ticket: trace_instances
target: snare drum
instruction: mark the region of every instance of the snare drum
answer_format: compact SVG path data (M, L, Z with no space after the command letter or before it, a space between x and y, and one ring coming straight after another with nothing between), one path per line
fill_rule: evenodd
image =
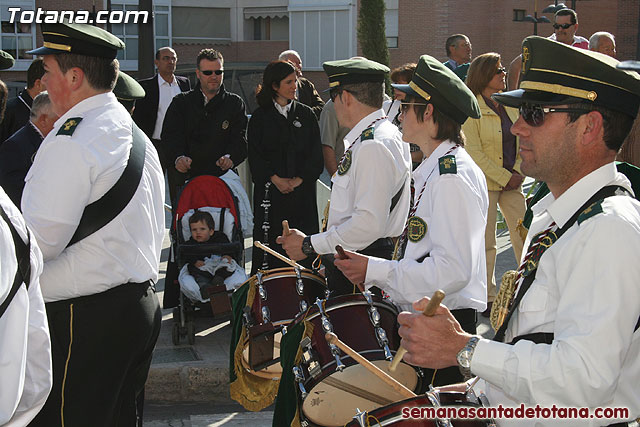
M434 407L433 403L434 395L428 392L426 395L422 395L391 404L368 412L360 412L353 417L353 421L345 425L345 427L366 427L411 426L438 427L444 425L455 427L483 427L496 426L491 420L471 419L413 419L403 418L403 408L409 408ZM438 392L434 394L437 396L439 406L443 407L450 406L458 406L456 407L469 406L478 407L482 406L478 400L461 392Z
M335 332L339 339L411 390L416 390L420 384L419 372L408 364L401 363L393 374L389 372L389 365L400 343L396 320L398 312L394 306L378 297L366 292L362 294L346 295L322 301L318 301L305 317L297 319L295 324L304 320L313 323L313 332L311 337L303 339L300 345L303 352L301 364L293 368L301 403L300 415L308 425L342 426L351 420L356 407L369 411L402 398L398 393L377 377L325 340L325 333L329 331Z
M288 325L300 314L306 312L316 299L322 299L327 297L328 291L324 278L308 269L288 268L279 268L256 273L255 281L256 290L250 312L243 319L244 325L247 329L259 325L272 324L275 330L272 364L259 370L252 370L249 363L249 338L243 344L243 366L254 375L264 378L280 378L282 371L279 361L280 353L279 346L282 328Z

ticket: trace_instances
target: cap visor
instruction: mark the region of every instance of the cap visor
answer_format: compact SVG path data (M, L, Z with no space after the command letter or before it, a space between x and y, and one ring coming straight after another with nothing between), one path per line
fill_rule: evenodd
M67 51L48 48L43 46L26 52L26 54L33 55L39 55L37 56L44 55L64 53Z
M585 101L578 98L549 92L539 91L529 91L522 89L518 89L516 90L493 94L491 97L496 101L506 106L517 108L524 103L544 105L554 105L578 103Z
M408 95L421 98L421 95L420 95L411 88L409 84L391 84L392 87Z
M629 61L624 61L617 64L616 68L624 70L627 70L640 71L640 61L627 60Z

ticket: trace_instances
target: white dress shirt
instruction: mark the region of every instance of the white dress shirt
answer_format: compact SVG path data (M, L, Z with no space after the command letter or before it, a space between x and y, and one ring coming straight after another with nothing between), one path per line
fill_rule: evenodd
M385 117L382 108L363 118L345 137L345 148L352 147L352 163L344 175L335 174L332 178L333 183L327 231L311 236L311 242L315 251L320 254L334 253L336 245L341 245L344 249L353 250L364 249L378 239L385 237L395 237L401 234L409 210L411 161L408 143L403 142L397 127L385 119L376 121L374 125L374 138L360 141L360 136L375 120ZM401 188L402 194L394 209L390 213L391 200Z
M157 140L161 139L161 135L165 114L172 100L177 94L181 93L181 90L174 75L172 75L173 81L169 83L158 73L159 98L156 122L152 138Z
M30 250L31 276L28 291L23 283L0 319L0 426L25 426L35 417L45 403L52 386L52 373L51 350L47 317L38 278L42 271L42 255L32 235ZM17 269L17 263L13 239L8 225L0 218L0 257L2 261L0 271L0 304L5 301L12 286ZM26 227L19 211L0 187L0 203L23 241L27 241Z
M164 232L164 180L155 148L147 139L144 167L140 183L131 201L118 216L98 231L71 246L66 247L77 227L85 207L104 195L120 177L127 164L132 143L132 118L112 93L103 93L84 100L74 106L56 121L54 128L43 142L27 175L22 204L25 220L32 230L43 254L45 265L40 281L45 302L61 300L102 292L124 283L157 280L159 262ZM57 135L60 128L71 118L82 118L72 135Z
M447 294L443 303L450 309L473 308L482 312L486 307L486 269L484 243L484 230L487 218L488 200L486 181L483 173L463 148L455 148L451 155L455 155L457 173L441 175L439 171L439 159L455 146L451 141L445 141L438 146L431 155L422 162L414 172L415 202L418 202L419 193L424 188L415 214L427 223L426 235L417 242L408 241L403 259L399 261L386 260L373 257L369 259L365 283L366 288L377 286L389 294L394 303L404 310L413 311L411 303L425 296L430 296L439 288Z
M629 196L612 196L602 203L602 212L572 226L541 256L535 280L521 301L509 324L504 341L510 342L514 337L535 332L554 332L554 342L549 345L522 340L512 345L482 339L477 345L471 361L472 372L484 379L475 388L484 389L492 406L500 404L511 406L526 404L589 407L629 407L631 420L640 416L640 331L633 331L640 314L640 261L640 203ZM534 206L534 216L525 246L529 244L530 238L545 229L554 221L560 228L599 189L606 185L617 184L631 190L629 181L610 163L585 176L556 199L551 193ZM561 425L561 420L545 420L531 421L500 420L500 425ZM607 425L616 421L611 419L592 419L588 420L573 420L562 425Z

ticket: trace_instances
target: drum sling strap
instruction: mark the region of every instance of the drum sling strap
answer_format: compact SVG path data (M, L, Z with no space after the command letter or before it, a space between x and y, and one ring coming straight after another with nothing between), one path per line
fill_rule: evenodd
M11 232L14 243L18 268L12 286L5 300L0 305L0 319L5 312L22 284L23 282L28 290L30 282L30 267L30 235L27 229L27 243L25 244L7 215L4 209L0 205L0 215L7 224Z
M608 197L615 195L616 190L620 189L626 192L625 188L615 185L603 187L584 204L575 213L562 228L558 229L555 233L556 237L556 241L576 222L579 216L584 210L597 201L601 201ZM531 286L536 276L537 266L522 282L520 290L510 306L509 311L504 321L496 333L494 341L504 342L505 334L510 320L517 308L524 295ZM531 341L535 343L545 343L549 344L553 341L554 333L544 333L535 333L522 335L514 338L509 344L514 344L518 341L523 339ZM640 326L640 318L635 326L634 333Z
M76 230L67 246L68 247L87 237L100 229L113 220L129 204L139 185L144 165L145 157L146 136L133 121L132 130L133 141L127 165L117 182L99 199L86 206Z

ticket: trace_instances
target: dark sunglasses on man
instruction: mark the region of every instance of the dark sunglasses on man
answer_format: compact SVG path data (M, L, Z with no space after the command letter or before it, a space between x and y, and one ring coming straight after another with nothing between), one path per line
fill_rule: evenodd
M576 25L572 23L560 24L554 23L553 26L553 28L557 30L561 28L566 30L567 29L571 27L572 25Z
M352 94L357 94L356 92L342 88L337 88L335 89L331 89L329 93L330 98L332 102L335 102L335 100L344 90L344 92L348 92Z
M223 69L218 69L220 70L201 70L200 72L205 75L208 76L210 76L215 73L217 76L222 75L224 71Z
M585 114L593 110L581 108L567 108L545 107L535 104L528 104L524 103L519 108L520 115L527 124L533 127L537 127L543 125L545 114L560 112L575 113Z

